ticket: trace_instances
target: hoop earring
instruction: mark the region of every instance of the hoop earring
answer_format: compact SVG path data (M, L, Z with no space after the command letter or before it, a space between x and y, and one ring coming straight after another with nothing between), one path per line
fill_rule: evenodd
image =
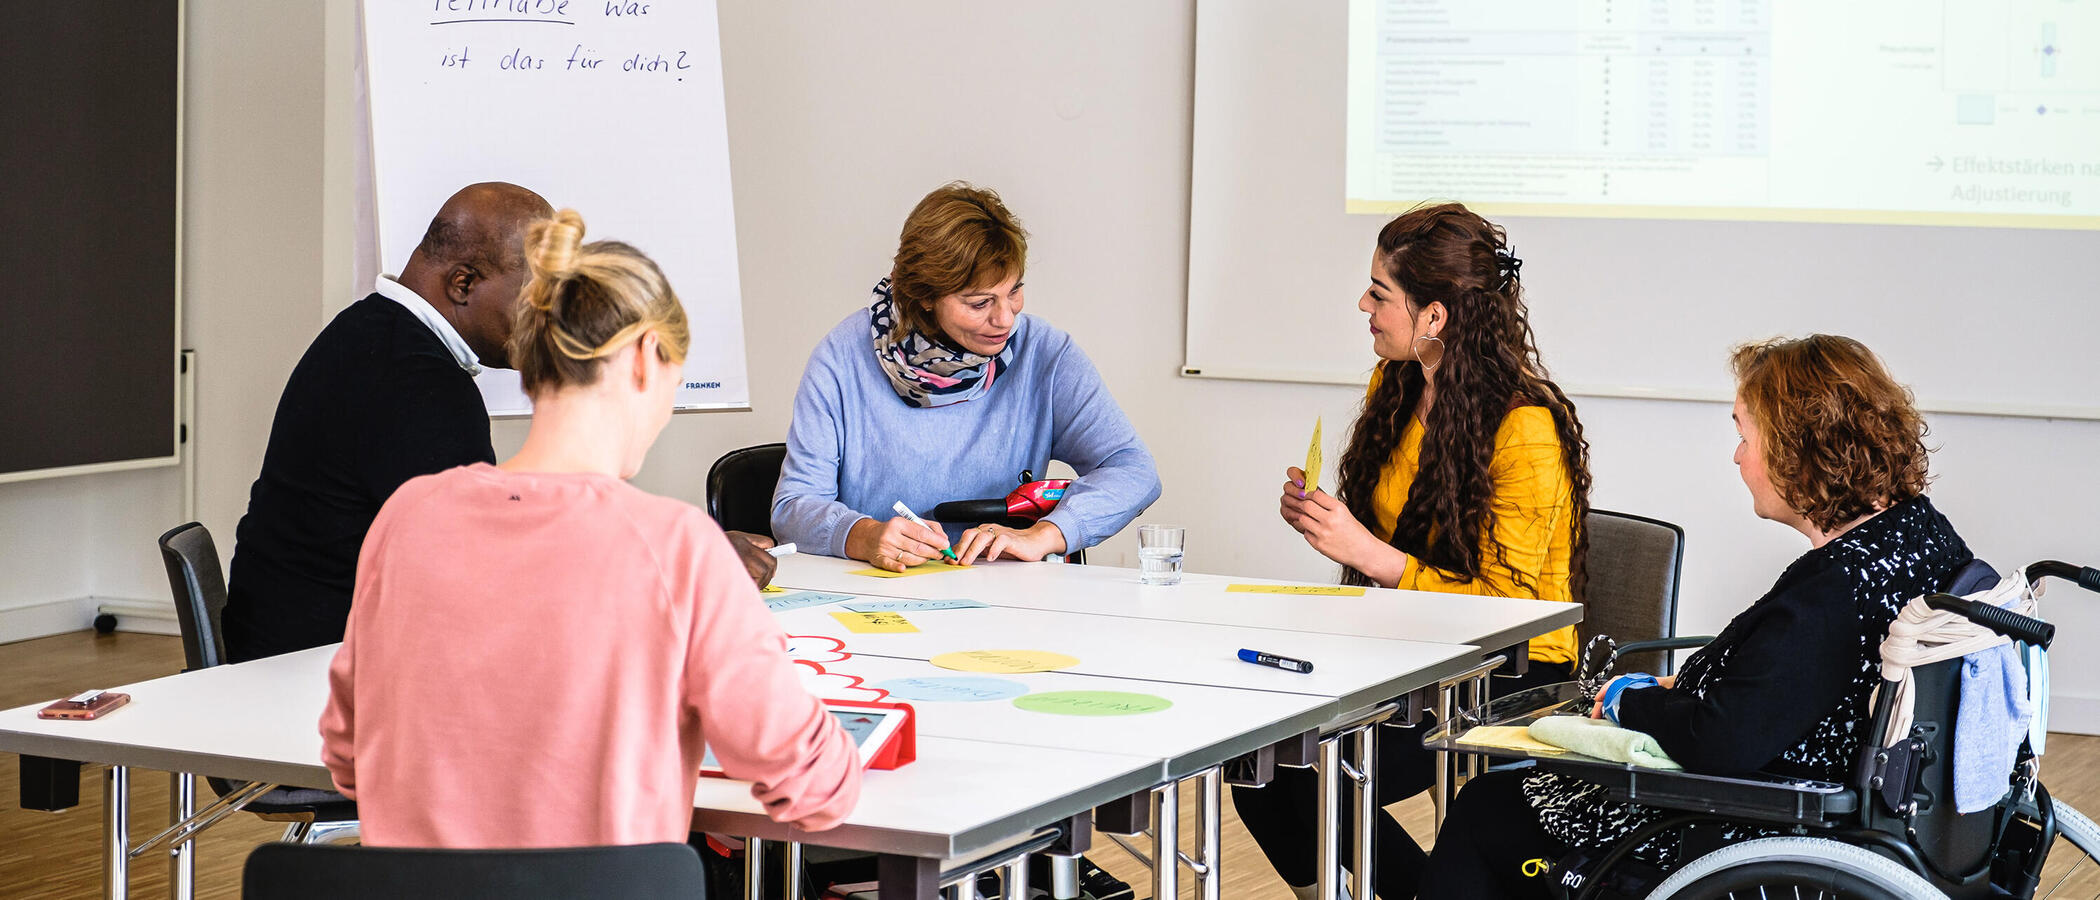
M1440 366L1445 350L1445 344L1441 339L1433 335L1421 335L1411 340L1411 350L1415 356L1418 364L1423 368L1425 377L1432 376ZM1426 361L1423 356L1421 342L1426 340L1434 342L1437 349L1434 362Z

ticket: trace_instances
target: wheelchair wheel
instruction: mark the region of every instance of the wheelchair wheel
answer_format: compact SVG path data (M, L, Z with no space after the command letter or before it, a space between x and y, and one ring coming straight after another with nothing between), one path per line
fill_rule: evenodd
M2044 871L2043 883L2048 888L2040 896L2045 898L2053 896L2066 886L2074 874L2090 860L2100 860L2100 828L2090 818L2058 799L2052 804L2059 838L2072 844L2081 854L2076 857L2062 857L2057 853L2051 853L2049 868ZM2070 858L2068 866L2060 865L2060 859ZM2084 887L2091 887L2089 877Z
M1650 900L1715 900L1719 898L1800 898L1811 900L1944 900L1945 895L1922 877L1894 861L1864 849L1828 839L1800 837L1779 837L1753 840L1731 845L1686 864L1656 887Z
M2070 841L2089 856L2100 857L2100 828L2091 819L2061 800L2055 800L2052 805L2060 837Z

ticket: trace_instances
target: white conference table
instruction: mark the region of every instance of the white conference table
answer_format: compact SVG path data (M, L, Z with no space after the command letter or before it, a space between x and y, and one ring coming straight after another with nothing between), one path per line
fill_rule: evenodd
M903 612L915 630L907 632L855 632L833 614L853 612L840 601L774 612L787 634L828 637L841 643L857 662L874 656L924 662L945 653L975 650L1029 650L1061 653L1079 660L1061 673L1155 683L1163 686L1229 689L1248 694L1282 693L1331 699L1330 716L1308 731L1326 732L1318 744L1320 796L1316 846L1321 858L1338 864L1340 839L1339 802L1343 790L1341 743L1345 736L1353 749L1347 791L1358 798L1358 814L1350 825L1359 893L1366 893L1374 819L1376 724L1397 709L1392 701L1417 692L1435 693L1439 683L1476 666L1481 654L1479 647L1355 636L997 606ZM1235 757L1257 753L1290 733L1249 731L1206 746L1201 766L1175 765L1172 778L1153 793L1150 819L1155 838L1173 847L1178 825L1178 780L1192 775L1200 779L1199 850L1193 868L1201 896L1215 897L1222 763ZM1314 662L1313 672L1300 673L1243 662L1236 654L1242 647ZM1178 866L1154 862L1154 894L1171 897L1178 884ZM1323 900L1338 896L1333 878L1321 877L1317 886ZM865 581L916 580L972 574L955 572L904 579L846 576ZM1325 876L1338 866L1324 864L1315 870Z
M1062 672L998 675L1043 690L1127 690L1169 697L1176 707L1143 716L1093 719L1024 713L1010 704L915 702L921 716L920 761L899 771L870 773L861 806L842 828L814 835L770 822L740 782L703 778L695 796L695 828L884 854L886 897L893 868L910 896L928 896L944 862L967 861L1035 838L1088 810L1151 792L1153 826L1172 834L1176 780L1197 773L1215 794L1218 763L1327 724L1348 724L1348 716L1461 671L1480 658L1480 644L1519 643L1580 617L1574 606L1470 597L1463 607L1421 601L1365 604L1410 592L1374 592L1369 598L1224 593L1226 583L1276 583L1190 574L1182 586L1158 588L1136 584L1133 569L1002 562L959 572L891 580L847 574L859 564L800 555L783 561L781 586L906 599L971 596L992 608L910 612L917 634L855 634L829 615L838 605L775 613L787 633L836 636L854 656L825 668L875 681L944 673L924 660L952 649L1040 649L1077 655L1082 663ZM113 764L110 791L122 791L129 766L303 786L327 786L316 727L326 692L325 669L333 648L129 685L133 706L98 723L37 720L34 706L0 713L0 751ZM1240 662L1233 652L1242 647L1314 660L1315 673L1302 675ZM121 897L127 833L113 825L104 835L114 897ZM1324 782L1340 767L1333 739L1319 747ZM1332 854L1336 822L1327 818L1323 854ZM105 807L113 821L128 814L124 803ZM1393 639L1399 635L1444 638L1444 643ZM1170 865L1154 884L1175 879ZM1198 884L1215 891L1215 876Z
M1028 747L1116 752L1162 759L1165 780L1192 777L1242 754L1318 729L1336 715L1333 699L1309 694L1239 690L1202 685L1153 682L1073 673L1069 671L989 675L951 671L920 660L857 654L846 661L824 664L827 671L857 676L876 688L894 679L992 678L1016 683L1032 694L1066 691L1111 691L1155 695L1174 704L1158 712L1119 716L1072 716L1027 711L1011 700L928 700L891 697L913 705L919 734Z
M802 831L768 820L745 782L703 777L695 793L695 829L815 843L899 858L918 869L918 897L933 896L924 878L946 862L997 849L1094 808L1153 788L1165 778L1165 762L1157 756L1039 747L921 735L917 762L898 770L866 772L860 804L842 826L819 834ZM110 781L105 787L105 895L126 897L129 865L128 769L134 767L326 789L331 782L322 760L318 724L327 696L326 670L335 648L330 646L242 664L221 666L113 688L133 696L126 708L94 722L38 719L39 703L0 712L0 751L110 764Z
M1065 672L1145 681L1332 697L1339 717L1349 717L1468 669L1480 657L1478 647L1308 632L1279 632L1252 627L1116 617L1072 612L994 606L911 612L905 618L919 630L905 633L855 633L831 613L847 611L835 603L774 613L787 634L833 637L854 654L926 660L951 652L979 650L1035 650L1066 654L1079 660ZM1242 647L1313 662L1314 670L1306 674L1244 662L1236 655Z
M1281 632L1304 632L1473 645L1493 653L1581 621L1582 605L1536 600L1368 588L1363 596L1307 595L1227 592L1231 584L1287 585L1296 583L1185 572L1181 584L1164 586L1140 584L1137 570L1107 566L1001 561L979 564L964 570L888 578L849 574L868 567L864 562L796 553L782 559L772 582L784 588L910 599L968 598L1003 607L1066 611L1127 618L1242 626Z
M1444 677L1470 670L1484 657L1503 650L1522 664L1528 641L1582 620L1581 605L1524 599L1368 588L1359 596L1229 591L1231 585L1307 586L1293 582L1186 572L1177 585L1145 585L1135 569L1050 562L996 561L956 570L889 578L854 573L869 568L864 562L798 553L782 559L772 583L786 589L901 599L970 599L1006 609L1085 614L1123 621L1104 625L1083 642L1098 647L1097 635L1157 634L1153 623L1170 623L1174 652L1143 657L1113 656L1111 664L1091 663L1074 645L984 649L1047 649L1082 657L1071 671L1141 678L1193 678L1188 669L1160 673L1159 663L1203 669L1201 677L1255 690L1336 690L1331 677L1316 685L1295 674L1272 670L1264 676L1245 671L1257 668L1243 663L1234 675L1231 650L1242 647L1315 661L1315 676L1332 676L1333 662L1356 658L1318 640L1321 635L1469 646L1466 662L1429 665ZM1379 729L1361 727L1364 704L1400 696L1404 679L1337 697L1338 714L1319 750L1322 797L1331 799L1339 788L1332 780L1344 757L1335 738L1345 731L1352 737L1348 761L1360 772L1373 768ZM860 653L904 652L921 659L960 629L941 619L935 637L869 642L864 639L896 635L851 635L828 616L818 620L807 613L839 609L837 605L800 609L789 622L842 640L857 638ZM1368 870L1369 804L1359 802L1354 824L1358 875ZM1320 872L1328 872L1334 823L1323 810ZM1238 643L1219 656L1220 644L1233 644L1233 632L1193 633L1192 623L1238 629ZM1360 778L1351 780L1349 792L1367 796L1375 786ZM1473 677L1449 681L1437 702L1457 702L1452 685ZM1329 900L1337 894L1324 877L1316 895ZM1448 773L1439 771L1438 801L1446 800ZM924 630L923 613L905 613Z

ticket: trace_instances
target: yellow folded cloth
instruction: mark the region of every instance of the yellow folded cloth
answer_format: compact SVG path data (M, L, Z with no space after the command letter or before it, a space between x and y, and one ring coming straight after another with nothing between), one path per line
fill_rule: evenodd
M1575 715L1554 715L1539 719L1528 726L1532 738L1588 756L1642 767L1680 771L1683 767L1669 757L1654 738L1646 733L1630 730L1606 721Z
M1526 726L1476 726L1459 737L1459 743L1473 746L1512 750L1531 754L1551 756L1564 755L1570 751L1532 738Z

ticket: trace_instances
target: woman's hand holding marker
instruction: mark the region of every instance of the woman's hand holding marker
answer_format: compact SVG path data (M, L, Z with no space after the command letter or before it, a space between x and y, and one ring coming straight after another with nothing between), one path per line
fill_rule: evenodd
M881 522L867 517L854 524L849 532L846 551L849 557L864 560L878 568L898 572L942 556L947 544L945 534L936 523L917 521L900 516Z

